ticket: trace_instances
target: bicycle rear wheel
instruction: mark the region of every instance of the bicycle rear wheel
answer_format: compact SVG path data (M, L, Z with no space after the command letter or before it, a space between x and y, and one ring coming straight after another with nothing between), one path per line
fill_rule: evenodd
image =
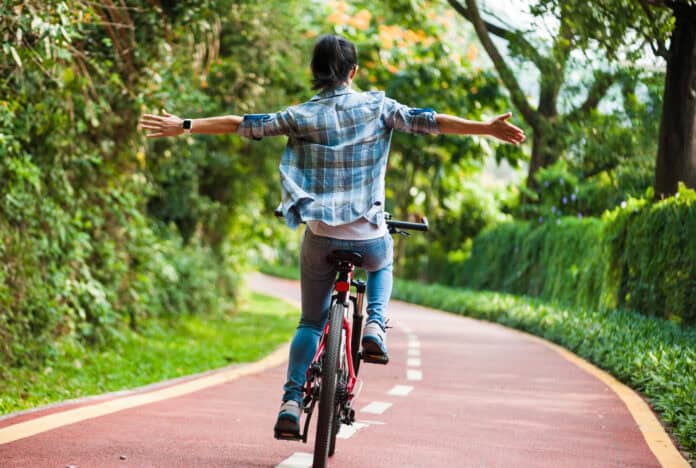
M336 422L335 412L336 408L336 392L339 350L341 339L341 332L343 324L344 310L344 305L337 302L332 306L329 317L330 323L323 359L321 378L321 388L318 419L313 462L313 468L325 468L328 461L329 447L335 444L336 431L334 429Z
M340 335L338 359L337 372L337 379L334 415L334 424L330 439L328 456L332 457L335 452L337 435L341 426L341 409L343 404L345 404L348 398L348 387L349 373L347 355L345 351L347 349L346 342L346 335L342 329Z

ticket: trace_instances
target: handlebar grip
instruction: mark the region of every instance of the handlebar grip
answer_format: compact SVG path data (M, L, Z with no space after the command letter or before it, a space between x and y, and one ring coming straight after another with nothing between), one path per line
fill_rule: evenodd
M397 229L402 229L420 231L429 231L429 224L427 218L423 217L421 223L408 222L402 221L391 220L387 220L387 225L392 228Z

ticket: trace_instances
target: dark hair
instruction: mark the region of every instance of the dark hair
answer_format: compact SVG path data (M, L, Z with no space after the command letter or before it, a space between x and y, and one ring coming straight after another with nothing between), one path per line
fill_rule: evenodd
M313 89L330 89L339 85L347 80L351 70L357 63L357 53L355 45L343 37L335 35L323 35L317 41L314 47L311 65L312 75L313 73L312 85Z

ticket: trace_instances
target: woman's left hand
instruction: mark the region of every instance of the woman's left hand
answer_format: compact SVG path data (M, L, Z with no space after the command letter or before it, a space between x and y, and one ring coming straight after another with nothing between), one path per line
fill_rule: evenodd
M145 135L149 138L161 137L178 136L184 132L183 125L183 119L177 116L169 114L164 109L161 116L150 114L144 114L139 121L139 127L150 132Z
M490 130L489 136L490 135L503 141L517 145L525 141L525 134L521 129L507 122L511 117L513 113L509 112L508 113L498 116L488 122Z

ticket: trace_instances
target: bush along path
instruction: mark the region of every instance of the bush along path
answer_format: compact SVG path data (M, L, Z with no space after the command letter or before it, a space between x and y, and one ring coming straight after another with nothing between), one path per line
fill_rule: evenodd
M553 306L540 300L500 293L476 291L435 285L426 285L412 281L396 280L394 288L393 298L494 322L526 331L559 344L606 370L628 385L642 393L691 457L692 463L696 462L696 328L685 328L665 320L620 310L600 312L586 309Z
M567 216L540 217L538 221L520 221L500 223L484 231L474 239L470 257L465 260L449 260L426 277L431 282L481 290L490 290L536 297L577 307L603 311L626 309L696 327L696 236L696 191L681 187L676 196L653 203L651 194L639 199L631 198L599 217L575 218Z
M179 317L177 321L149 319L138 333L126 329L107 347L96 349L74 340L63 340L57 344L55 353L41 369L15 368L9 370L9 378L0 380L0 415L75 398L133 388L152 383L210 370L232 364L256 361L290 339L299 313L296 308L274 298L253 293L242 298L239 308L232 314L191 315Z

